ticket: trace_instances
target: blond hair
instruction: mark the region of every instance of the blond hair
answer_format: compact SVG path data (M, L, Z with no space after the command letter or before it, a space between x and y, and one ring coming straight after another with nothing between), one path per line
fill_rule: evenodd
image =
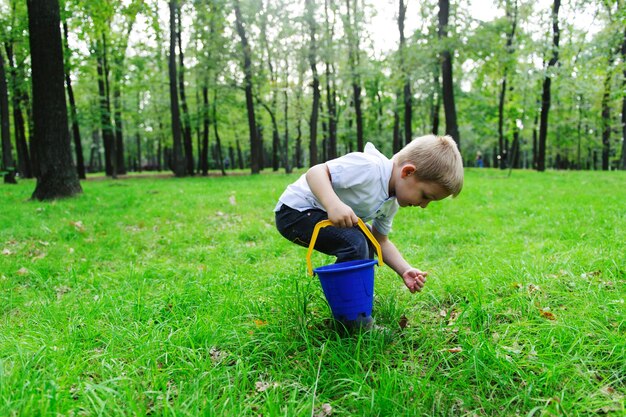
M409 163L416 166L415 174L420 180L434 182L440 185L454 197L460 193L463 186L463 179L464 175L462 158L457 146L453 139L449 136L438 136L431 134L414 139L397 153L393 157L394 162L401 166Z

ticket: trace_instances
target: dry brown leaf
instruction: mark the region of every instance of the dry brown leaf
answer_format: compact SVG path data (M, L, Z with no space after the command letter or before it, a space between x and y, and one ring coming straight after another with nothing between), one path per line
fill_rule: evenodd
M28 274L29 272L29 270L24 267L21 267L17 272L18 275L23 276Z
M549 320L556 320L556 316L550 311L544 309L540 309L540 315L545 318Z
M408 325L408 317L407 319L406 315L402 315L398 323L401 329L405 329Z
M448 349L448 352L453 353L459 353L463 351L464 350L460 347L456 347Z

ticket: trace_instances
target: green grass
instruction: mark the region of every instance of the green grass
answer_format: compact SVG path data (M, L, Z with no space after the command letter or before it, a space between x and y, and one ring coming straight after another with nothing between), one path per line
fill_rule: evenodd
M298 174L181 179L137 179L83 182L84 196L48 203L29 201L34 182L0 186L0 415L33 416L81 415L258 416L325 416L357 416L545 416L626 415L626 172L514 172L511 178L496 170L468 170L464 192L456 199L433 204L427 209L400 210L390 237L414 266L431 271L425 291L411 296L397 276L386 267L377 269L374 317L388 330L342 336L328 325L330 314L317 279L306 277L305 250L284 240L274 229L272 208L281 192ZM318 253L312 259L318 267L333 260ZM409 321L403 330L398 324L403 316Z

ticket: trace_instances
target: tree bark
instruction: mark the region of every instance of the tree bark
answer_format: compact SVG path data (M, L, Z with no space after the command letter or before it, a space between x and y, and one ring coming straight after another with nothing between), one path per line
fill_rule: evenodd
M184 157L182 151L181 128L180 112L178 99L176 57L176 20L177 0L170 0L169 6L170 10L170 41L168 67L169 71L170 100L173 141L172 170L176 177L184 177L187 172Z
M31 157L26 139L25 126L25 122L22 111L22 100L25 94L22 90L18 81L18 77L17 73L18 69L14 64L13 57L13 50L12 41L5 43L5 48L7 55L11 83L14 127L15 135L15 142L17 154L17 167L18 171L23 178L33 178L33 169Z
M407 5L405 5L403 0L399 0L399 4L398 27L400 35L399 53L400 59L400 69L402 72L404 80L403 94L404 110L404 137L405 135L404 145L408 144L412 138L412 102L411 83L410 76L407 70L405 60L405 43L406 43L404 31L405 20Z
M262 150L259 143L257 126L254 105L251 54L251 50L243 23L239 0L235 0L234 6L236 21L236 28L241 41L243 57L244 82L248 121L250 144L250 166L252 175L260 173L260 163Z
M363 122L361 92L362 91L359 73L359 51L360 47L358 30L357 25L357 0L354 0L354 7L351 6L350 0L346 0L347 21L348 55L351 74L353 97L357 135L357 150L362 151L364 147L363 128ZM351 15L355 16L353 23Z
M444 110L446 122L446 133L452 137L460 150L460 138L457 121L455 102L454 96L453 73L452 54L448 47L444 46L440 55L442 70L442 87ZM444 43L448 35L449 8L450 4L449 0L439 0L439 37Z
M8 88L5 69L5 64L3 55L0 52L0 133L2 145L2 167L5 171L4 178L4 184L16 184L16 172L14 160L12 152L12 147L10 133L9 106L8 93Z
M116 143L111 118L110 98L108 76L106 37L102 33L102 39L98 40L96 44L98 85L100 108L100 120L102 133L102 137L105 153L105 174L113 178L117 178L117 170Z
M542 100L540 120L538 144L537 157L537 171L541 172L545 171L545 155L547 138L548 120L549 111L551 103L551 70L558 62L558 53L560 33L558 22L558 16L560 5L560 0L554 0L552 14L553 39L552 48L552 55L549 61L543 84Z
M507 55L505 64L503 67L503 71L499 101L498 112L498 140L500 160L500 169L505 169L509 163L514 163L510 161L508 141L505 138L503 126L504 126L505 100L508 80L508 76L510 69L511 58L513 53L513 41L515 34L517 23L517 1L514 0L513 10L511 10L510 0L507 0L505 5L507 21L510 25L510 30L506 34L506 47Z
M604 82L603 94L601 102L601 113L602 135L602 170L609 170L610 141L611 135L611 111L610 104L613 57L612 50L610 54L607 65L607 73Z
M332 55L332 49L334 33L334 24L331 25L329 17L329 7L333 8L333 0L325 0L326 39L327 39L325 59L326 87L326 92L328 119L328 159L335 159L337 156L337 97L335 81L335 72L333 64L334 55Z
M69 69L65 71L65 80L70 109L72 132L72 136L73 136L76 160L77 173L80 179L86 179L86 174L85 169L83 152L79 126L75 100L71 80ZM68 35L67 22L64 20L62 24L63 30L65 51L68 51L68 60L69 58Z
M72 196L83 192L72 160L69 135L64 83L64 69L60 23L59 0L27 0L29 23L29 40L31 57L34 133L40 168L40 173L37 178L37 184L32 196L33 199L46 200Z
M626 93L622 98L622 156L620 160L620 168L626 170ZM626 29L624 29L624 38L622 41L622 63L624 70L623 72L622 85L622 91L626 91L626 65L623 65L624 62L626 62Z
M181 8L177 7L178 24L176 33L179 53L179 74L178 76L180 100L182 115L182 127L184 151L187 173L189 175L194 175L194 164L191 127L189 112L186 97L184 77L185 73L184 56L184 52L182 46L182 26L181 22L182 18L181 13Z
M226 174L224 163L224 159L222 154L222 150L221 139L219 133L217 115L217 93L215 89L214 91L212 111L212 125L213 123L217 152L217 160L218 166L223 176L227 175ZM241 152L238 141L237 144L241 168L243 169L243 163L241 157ZM233 161L231 157L231 163L234 164L234 159Z
M313 80L312 84L313 94L313 98L309 123L310 127L309 158L309 166L317 165L318 159L317 133L320 102L320 83L316 65L317 61L316 28L314 4L312 0L305 0L305 4L309 29L310 39L308 53L308 59L312 74Z

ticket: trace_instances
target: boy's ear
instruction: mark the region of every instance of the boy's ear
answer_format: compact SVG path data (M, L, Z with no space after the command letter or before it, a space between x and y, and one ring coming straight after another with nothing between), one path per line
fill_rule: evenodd
M401 169L401 178L404 178L410 176L416 171L416 167L412 164L405 164Z

